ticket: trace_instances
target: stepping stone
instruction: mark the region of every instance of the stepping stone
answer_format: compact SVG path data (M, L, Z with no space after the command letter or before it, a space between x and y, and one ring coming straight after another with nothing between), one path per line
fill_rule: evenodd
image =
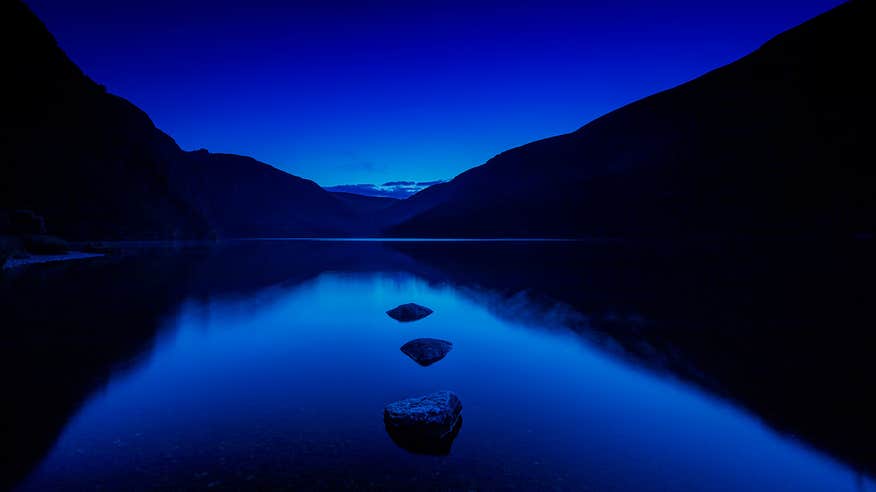
M420 365L425 367L441 360L452 350L453 346L451 342L443 340L431 338L419 338L406 343L399 349Z
M409 322L421 319L433 313L432 309L413 303L407 303L385 312L391 317L401 322Z
M398 401L386 405L384 412L384 420L387 432L392 440L401 447L409 451L421 454L448 455L453 441L458 434L462 423L461 411L462 405L457 395L449 391L440 391L427 395Z

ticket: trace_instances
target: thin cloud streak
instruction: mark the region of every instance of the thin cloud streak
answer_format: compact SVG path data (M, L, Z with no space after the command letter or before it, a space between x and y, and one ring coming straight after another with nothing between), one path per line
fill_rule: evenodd
M380 185L370 184L348 184L324 187L325 190L332 192L340 192L351 193L368 196L404 199L432 185L446 182L443 180L434 180L421 182L411 181L392 181L384 183Z

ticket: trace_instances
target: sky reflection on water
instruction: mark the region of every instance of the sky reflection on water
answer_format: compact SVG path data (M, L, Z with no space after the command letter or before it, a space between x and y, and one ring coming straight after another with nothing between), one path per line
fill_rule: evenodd
M597 349L561 323L568 311L549 313L518 295L511 305L475 289L428 281L407 271L340 271L328 271L298 284L279 284L250 293L188 300L168 319L151 353L90 398L68 424L51 452L23 485L22 490L77 489L101 486L111 489L144 489L154 487L219 487L382 488L393 487L503 489L620 490L779 490L812 491L876 490L852 470L790 438L780 436L751 415L688 385L628 364ZM414 455L396 446L386 434L381 409L387 402L443 389L453 390L462 398L464 423L448 457ZM424 336L452 341L455 349L431 367L419 367L398 349L406 342ZM435 309L433 316L403 325L386 316L385 310L410 301Z

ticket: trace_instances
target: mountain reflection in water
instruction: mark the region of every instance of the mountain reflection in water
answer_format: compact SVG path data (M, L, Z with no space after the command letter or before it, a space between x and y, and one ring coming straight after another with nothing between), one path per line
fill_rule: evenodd
M869 241L833 244L798 242L697 244L557 243L241 241L205 246L145 248L86 262L37 266L2 277L4 422L2 477L24 490L50 489L183 487L420 488L491 488L629 490L869 490L876 465L872 451L874 403L870 403L874 316L870 309L875 269ZM463 401L465 422L445 456L415 455L396 445L384 428L381 411L387 402L443 389L454 390ZM397 347L424 336L452 341L453 354L429 367L414 365ZM408 301L435 308L435 314L411 324L398 324L384 312Z

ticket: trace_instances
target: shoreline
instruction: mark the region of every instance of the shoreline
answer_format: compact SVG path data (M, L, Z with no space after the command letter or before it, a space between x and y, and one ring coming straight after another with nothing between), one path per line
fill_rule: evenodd
M91 253L76 251L71 251L64 254L42 255L32 255L27 258L8 258L6 262L2 267L3 271L30 265L54 262L79 260L105 256L104 254L98 253Z

